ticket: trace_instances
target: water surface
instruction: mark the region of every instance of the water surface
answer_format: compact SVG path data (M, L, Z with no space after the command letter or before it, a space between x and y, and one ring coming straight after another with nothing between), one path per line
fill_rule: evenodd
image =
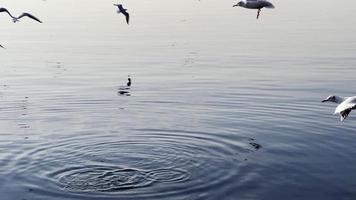
M356 3L349 1L335 7L334 1L312 1L308 7L301 1L274 2L276 10L262 10L260 19L256 22L255 11L230 8L234 2L202 1L132 1L124 3L131 13L131 24L127 27L123 16L117 15L110 2L95 1L4 1L2 5L18 13L29 10L45 22L39 25L25 19L14 25L3 14L0 20L1 42L8 49L0 51L0 190L3 199L180 199L356 199L355 150L355 118L352 112L343 124L332 114L335 105L319 102L329 94L354 95L356 42L353 7ZM119 94L120 88L125 85L129 74L134 82L126 95Z

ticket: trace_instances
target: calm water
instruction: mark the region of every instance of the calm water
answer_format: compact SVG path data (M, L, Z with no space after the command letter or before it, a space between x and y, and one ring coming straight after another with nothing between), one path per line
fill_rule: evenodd
M4 14L0 16L1 43L8 48L0 51L0 199L70 200L87 199L212 199L314 199L356 199L356 152L356 114L352 113L342 124L337 116L332 115L335 105L319 103L323 98L331 94L355 96L356 50L355 2L348 1L336 6L334 1L315 0L306 5L305 1L273 1L277 9L261 11L260 21L255 20L255 11L231 8L233 1L222 2L209 0L193 1L156 0L143 2L138 0L123 2L131 13L131 24L127 27L123 16L117 15L110 1L50 1L6 0L1 4L17 13L27 10L38 16L45 23L39 24L24 19L21 23L12 24ZM126 83L129 74L134 81L126 96L118 94L119 88Z

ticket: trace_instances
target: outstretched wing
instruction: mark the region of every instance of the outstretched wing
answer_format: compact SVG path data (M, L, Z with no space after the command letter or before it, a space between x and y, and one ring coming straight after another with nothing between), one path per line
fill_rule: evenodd
M345 110L341 112L340 113L340 121L344 121L351 111L351 109L346 109L348 110Z
M31 14L28 13L24 13L22 14L18 17L16 18L19 19L23 17L28 17L40 23L41 23L43 22L36 17Z
M263 0L259 2L261 2L263 6L263 7L268 8L275 8L273 4L267 1Z
M0 44L0 48L4 48L5 50L5 47L1 45Z
M5 8L0 8L0 12L6 12L10 17L14 18L10 12Z
M340 121L344 121L351 111L351 110L356 109L356 104L354 103L342 103L335 109L335 113L333 114L339 114L340 116Z
M121 11L122 14L125 15L126 19L126 23L129 24L130 17L129 13L125 11Z
M124 12L121 13L125 15L127 24L129 24L129 12L128 14L125 10Z

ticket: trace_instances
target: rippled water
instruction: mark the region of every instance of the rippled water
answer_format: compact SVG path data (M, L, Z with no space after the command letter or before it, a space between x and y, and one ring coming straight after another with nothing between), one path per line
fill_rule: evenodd
M0 51L0 199L65 199L185 199L356 199L355 149L356 135L356 114L352 113L342 124L333 114L334 104L323 104L319 101L331 94L356 96L354 88L356 69L356 36L351 1L335 8L332 1L323 1L324 6L317 11L313 8L321 1L315 1L308 7L297 1L275 2L276 10L262 10L260 20L256 21L254 11L231 8L231 2L202 1L175 1L125 2L132 12L131 25L126 26L124 19L100 1L70 3L64 0L65 6L55 1L46 1L29 3L5 1L6 6L20 9L22 3L46 21L41 26L24 21L15 25L1 20L2 44L8 48ZM62 18L49 10L55 6L57 13L67 13L68 17ZM130 88L125 87L128 74L134 82ZM93 18L80 18L89 13ZM85 9L77 10L83 4Z

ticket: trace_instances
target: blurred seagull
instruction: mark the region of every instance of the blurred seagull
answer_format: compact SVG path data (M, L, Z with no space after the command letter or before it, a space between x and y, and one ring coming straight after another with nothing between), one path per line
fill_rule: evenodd
M340 104L336 107L334 114L339 114L340 116L340 121L344 121L351 111L351 110L356 109L356 96L350 97L344 97L332 95L333 96L329 96L325 99L321 101L323 102L327 102L329 101L332 102Z
M24 17L28 17L40 23L41 23L43 22L36 17L29 13L24 13L22 14L18 17L17 18L13 18L14 23L15 22L19 21L20 18Z
M123 13L121 14L125 15L127 24L129 24L129 12L128 14L127 9L123 8L122 4L115 4L113 5L118 7L118 9L117 13Z
M232 6L234 7L238 6L250 9L258 9L257 14L257 20L259 17L261 9L265 7L266 8L274 8L274 5L266 0L247 0L245 1L241 1L234 5Z
M5 50L5 47L1 45L0 44L0 48L4 48Z
M25 13L27 12L21 14L20 16L16 17L15 17L5 8L0 8L0 12L6 12L12 19L14 23L18 22L20 18L21 19L23 17L28 17L40 23L41 23L43 22L36 17L29 13Z

